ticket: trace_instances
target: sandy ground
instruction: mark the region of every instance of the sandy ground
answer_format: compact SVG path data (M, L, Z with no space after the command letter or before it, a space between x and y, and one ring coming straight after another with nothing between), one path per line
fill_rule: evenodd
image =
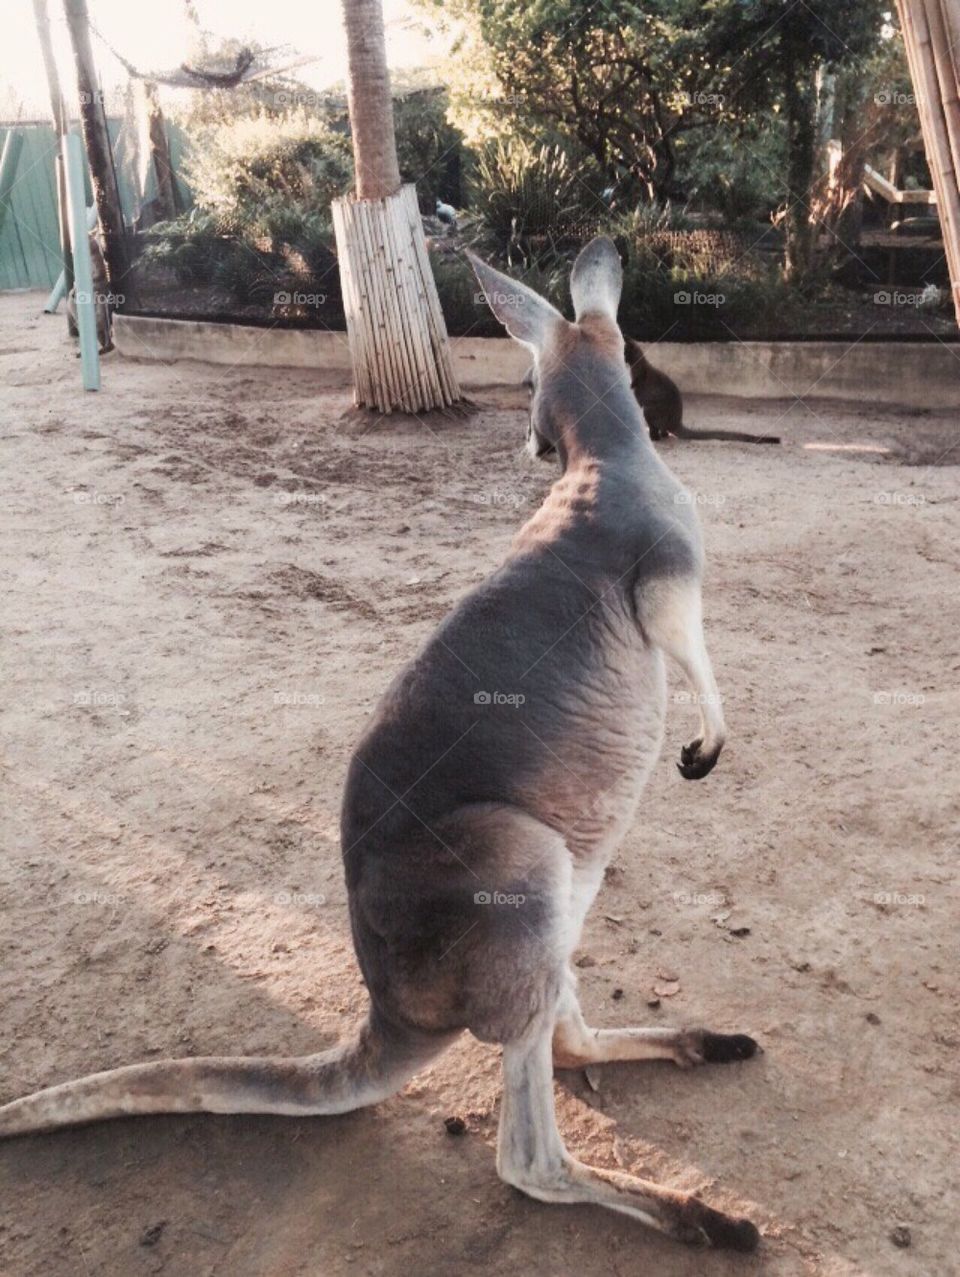
M757 1034L767 1054L748 1064L683 1073L668 1065L606 1067L591 1088L582 1073L557 1074L558 1113L569 1144L587 1159L701 1191L715 1204L750 1213L766 1234L757 1258L687 1252L606 1211L537 1205L497 1181L492 1150L498 1100L498 1053L464 1037L435 1067L379 1108L335 1119L200 1118L132 1120L12 1142L0 1148L0 1269L5 1277L165 1274L169 1277L495 1273L931 1277L957 1273L957 791L953 736L960 710L955 596L960 540L957 417L843 404L692 402L690 421L780 430L784 448L666 443L663 454L699 498L709 555L708 630L731 735L717 772L700 785L679 779L673 759L694 725L689 705L673 707L666 751L583 935L582 998L595 1023L698 1023ZM346 394L305 373L105 360L103 393L85 396L61 320L40 317L38 295L1 297L5 743L0 1098L136 1059L195 1053L307 1053L351 1031L366 1002L349 939L337 840L338 801L348 753L384 684L450 606L498 561L553 474L520 456L524 416L514 393L480 395L482 413L429 426L344 418ZM646 1005L665 974L680 987L655 1010ZM456 1139L442 1119L457 1113L468 1126Z

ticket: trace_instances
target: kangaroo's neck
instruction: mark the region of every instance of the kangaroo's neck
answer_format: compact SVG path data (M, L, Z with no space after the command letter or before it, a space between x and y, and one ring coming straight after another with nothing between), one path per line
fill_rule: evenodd
M611 468L628 471L653 452L648 433L628 380L624 379L611 388L595 390L588 385L567 386L556 395L555 416L558 442L557 451L564 474L580 469Z

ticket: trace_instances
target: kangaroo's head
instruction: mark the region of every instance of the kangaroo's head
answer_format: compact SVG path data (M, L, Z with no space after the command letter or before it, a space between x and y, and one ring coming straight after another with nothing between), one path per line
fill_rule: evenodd
M497 271L472 254L468 255L489 306L510 335L532 352L533 364L524 381L532 395L527 448L537 458L557 453L563 466L573 451L598 453L633 444L647 435L630 388L630 376L624 356L624 340L616 319L622 285L622 265L612 240L598 236L581 251L572 269L570 288L576 320L568 322L553 305L525 285Z

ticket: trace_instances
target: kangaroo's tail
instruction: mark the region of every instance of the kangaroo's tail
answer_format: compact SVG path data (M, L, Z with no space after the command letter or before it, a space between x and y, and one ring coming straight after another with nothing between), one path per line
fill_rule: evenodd
M205 1057L165 1060L117 1068L54 1086L0 1106L0 1138L120 1117L149 1114L206 1112L227 1114L252 1113L304 1116L342 1113L386 1099L450 1042L450 1035L428 1035L387 1026L372 1013L355 1040L320 1053L301 1057Z
M681 424L670 427L670 433L675 434L678 438L692 440L729 441L779 445L781 441L780 437L771 435L757 435L746 432L708 429L694 429Z

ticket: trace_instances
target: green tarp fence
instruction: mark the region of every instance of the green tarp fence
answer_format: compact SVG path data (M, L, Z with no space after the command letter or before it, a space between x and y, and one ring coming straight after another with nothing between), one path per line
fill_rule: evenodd
M14 289L50 289L56 281L62 265L60 256L55 169L57 143L51 126L37 123L20 124L8 123L0 127L0 152L9 131L21 133L23 141L5 216L0 227L0 291ZM132 218L136 205L135 194L123 166L118 164L118 177L125 216ZM184 137L174 125L168 128L173 168L178 172ZM112 118L109 124L114 150L123 121ZM153 172L149 176L145 198L150 199L156 193ZM89 174L85 168L86 202L92 202ZM178 178L181 194L189 205L189 194L182 180Z

